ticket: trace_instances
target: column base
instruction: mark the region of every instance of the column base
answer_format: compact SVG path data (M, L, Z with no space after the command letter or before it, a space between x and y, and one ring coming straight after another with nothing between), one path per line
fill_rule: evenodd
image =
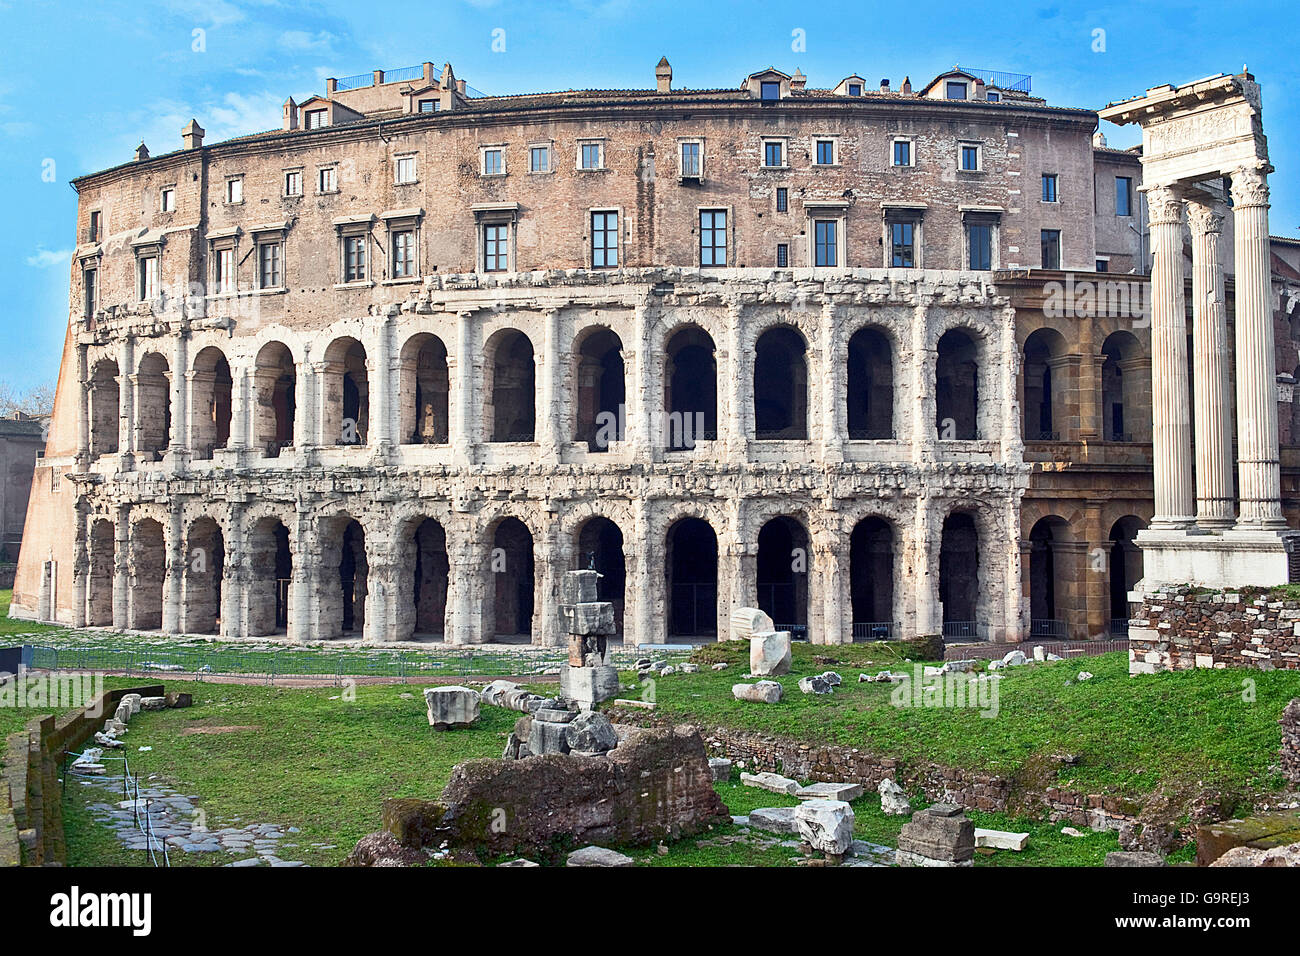
M1136 542L1143 552L1143 578L1139 588L1147 591L1164 586L1182 584L1211 588L1267 587L1289 583L1289 555L1300 540L1300 532L1236 528L1214 533L1204 528L1170 529L1152 527L1137 533Z

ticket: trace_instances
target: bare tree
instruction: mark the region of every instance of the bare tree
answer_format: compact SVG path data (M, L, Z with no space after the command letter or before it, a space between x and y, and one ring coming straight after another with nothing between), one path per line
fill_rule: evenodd
M39 383L24 390L17 389L8 383L0 380L0 416L12 417L19 412L32 416L52 415L56 388L55 384L50 382Z

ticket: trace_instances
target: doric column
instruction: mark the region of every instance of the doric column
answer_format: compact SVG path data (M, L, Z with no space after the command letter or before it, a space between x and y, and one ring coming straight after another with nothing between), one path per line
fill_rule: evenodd
M123 630L129 627L130 567L130 510L128 506L123 505L118 507L114 524L115 545L114 550L112 593L112 615L114 629Z
M753 404L753 387L752 376L747 375L747 363L742 349L744 306L737 301L728 305L727 316L727 414L725 434L726 458L734 462L745 462L748 452L748 442L752 434L752 427L750 410Z
M843 433L841 426L841 410L844 391L842 384L840 346L837 309L833 301L828 298L823 304L821 316L821 380L822 457L824 462L838 462L844 460Z
M287 636L290 641L297 643L306 643L312 640L316 625L316 609L315 588L319 582L318 570L320 559L319 551L312 546L315 531L303 505L297 513L295 527L290 530L291 537L292 563L288 607L288 621Z
M134 423L135 413L134 337L128 332L122 339L119 366L118 386L119 392L119 435L118 450L120 454L127 455L135 450L135 432Z
M939 600L939 553L942 539L931 530L935 509L933 500L928 497L918 497L916 501L911 543L913 592L915 596L914 619L915 634L922 636L938 634L942 632L942 607ZM904 582L896 580L896 586Z
M392 423L394 407L401 403L395 402L392 386L392 315L384 315L379 325L377 339L377 350L373 363L376 387L370 392L370 404L371 432L369 444L381 448L393 443L394 428Z
M657 606L667 607L661 591L664 586L663 575L654 576L651 565L661 553L659 548L652 545L652 533L650 507L643 494L637 494L633 501L634 517L633 540L640 543L631 554L632 561L631 616L625 614L624 643L629 646L641 643L662 643L665 639L662 623L666 615L658 615L660 624L656 627L653 609ZM633 625L628 627L629 616Z
M851 622L846 629L844 609L844 571L846 566L839 542L848 540L847 536L837 533L838 529L830 527L815 540L815 560L819 568L819 581L821 604L821 634L816 642L828 644L843 644L852 642ZM826 517L833 526L837 516L831 512Z
M171 503L165 547L165 565L164 590L161 627L164 633L177 634L181 632L181 613L183 598L183 585L188 557L185 548L182 505L178 499L173 499Z
M392 639L392 619L395 608L396 582L398 567L391 552L392 545L387 538L366 542L368 551L367 564L365 615L363 630L363 643L378 644Z
M87 604L91 564L89 552L89 508L84 495L80 495L75 506L75 518L73 576L73 596L71 610L71 623L73 627L84 627L87 622Z
M1152 299L1152 401L1155 508L1151 528L1180 529L1193 524L1191 441L1187 373L1185 300L1182 261L1183 201L1172 188L1160 186L1147 190L1153 263L1150 286Z
M1196 503L1196 522L1202 528L1222 528L1232 526L1234 511L1231 446L1231 410L1223 272L1219 256L1223 217L1221 204L1208 199L1189 199L1187 206L1192 238L1193 279L1192 290Z
M223 558L221 604L219 612L221 636L227 638L245 636L247 632L246 599L251 569L248 557L247 531L245 527L245 504L241 501L230 501L228 509L228 517Z
M633 460L644 463L655 460L657 451L654 440L654 423L658 415L662 392L654 395L652 368L654 357L651 353L650 342L651 333L650 306L643 302L634 307L635 350L635 371L636 377L633 403L629 413L634 442Z
M539 424L541 428L540 441L542 459L556 463L561 460L565 438L562 403L561 312L557 307L545 310L543 353L535 358L541 367L541 394L542 406Z
M473 464L474 448L478 438L473 429L473 375L474 371L472 310L458 313L457 324L456 353L454 357L454 419L455 425L452 436L453 454L455 462L459 465Z
M1240 505L1237 527L1255 529L1282 529L1287 526L1280 505L1280 480L1275 360L1271 299L1270 245L1268 235L1269 190L1266 179L1269 166L1239 169L1232 174L1231 183L1234 217L1234 232L1237 424Z
M471 531L467 526L464 532L449 546L450 574L448 603L452 611L450 627L445 628L449 642L456 645L467 645L475 643L478 630L474 614L475 603L474 594L480 566L476 558L476 550L470 537Z
M89 381L88 359L87 354L88 346L80 343L77 347L78 367L78 384L80 400L78 407L77 426L77 451L76 455L80 470L84 470L90 462L90 453L91 387Z
M558 537L558 517L552 510L543 510L541 515L542 525L540 529L540 559L542 567L541 582L541 599L538 605L541 616L539 632L534 634L533 643L549 647L560 646L566 640L561 634L558 608L559 600L559 583L563 565ZM552 504L547 504L548 509L556 507Z

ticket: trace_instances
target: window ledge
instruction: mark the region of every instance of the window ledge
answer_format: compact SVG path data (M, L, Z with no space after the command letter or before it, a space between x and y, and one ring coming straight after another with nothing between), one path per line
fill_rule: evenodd
M346 290L372 288L376 283L372 280L357 280L357 281L338 283L332 287L336 290Z
M419 184L419 180L413 180L398 182L394 182L393 185L398 187L405 186L413 186Z
M422 276L409 276L411 277L388 278L381 280L380 285L385 286L390 286L414 284L422 282L424 277Z

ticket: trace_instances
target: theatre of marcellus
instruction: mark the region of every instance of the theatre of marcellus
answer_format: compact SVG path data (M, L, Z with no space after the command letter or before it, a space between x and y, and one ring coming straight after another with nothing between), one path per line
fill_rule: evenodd
M650 88L485 96L434 64L327 81L325 94L283 104L283 128L209 145L193 121L176 149L80 177L69 321L48 445L36 468L11 613L70 625L303 640L561 643L558 584L565 570L595 567L626 644L724 638L733 608L758 605L797 636L824 643L941 633L950 641L1105 638L1125 631L1132 601L1152 582L1285 583L1287 529L1300 523L1300 240L1272 238L1259 88L1249 72L1159 88L1099 111L1048 105L1025 76L954 68L923 84L849 76L827 89L769 67L729 89L683 89L661 59ZM1108 149L1098 118L1142 126L1142 147Z

